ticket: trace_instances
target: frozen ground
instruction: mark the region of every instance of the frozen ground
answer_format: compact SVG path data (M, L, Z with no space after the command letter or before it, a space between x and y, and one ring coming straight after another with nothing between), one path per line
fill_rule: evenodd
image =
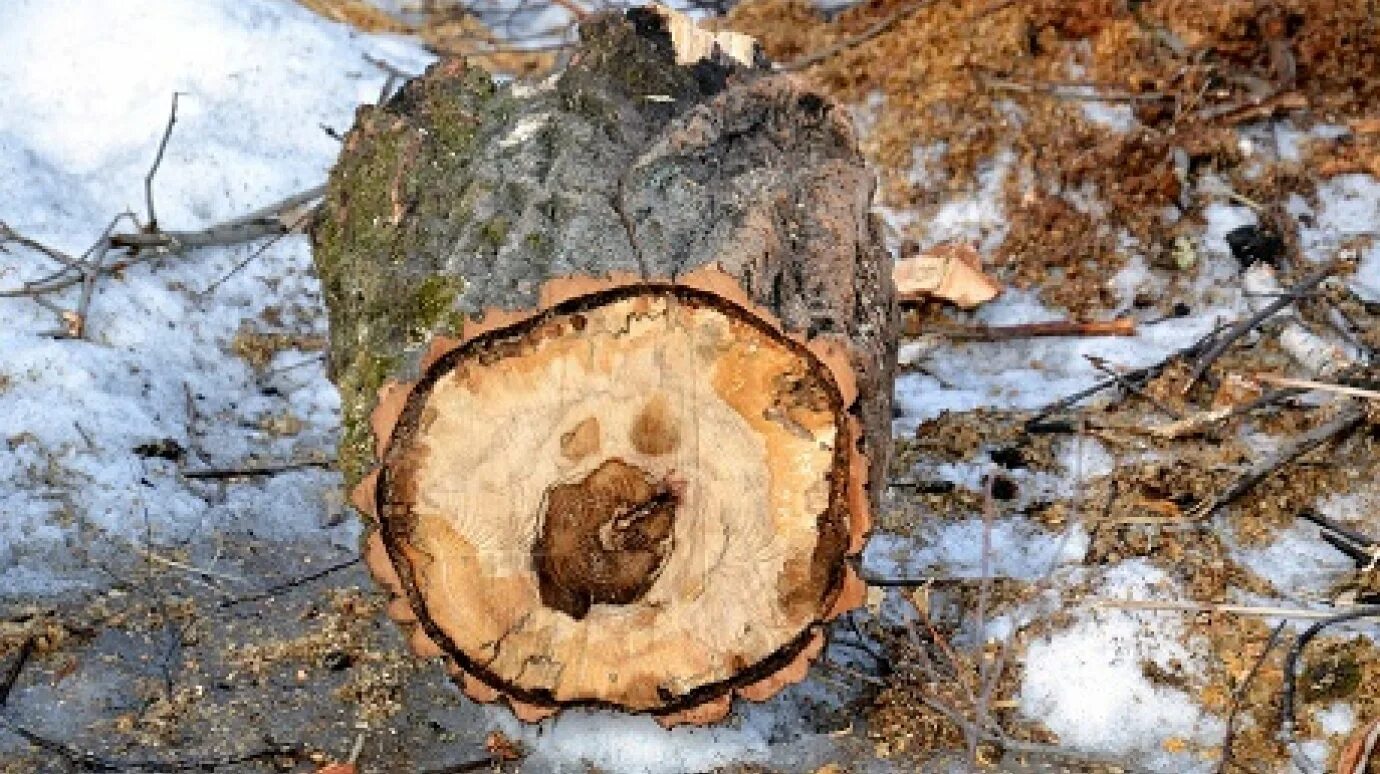
M849 691L815 678L764 705L739 708L722 728L664 731L647 719L575 711L535 728L518 726L504 712L459 700L434 667L412 670L380 656L367 659L404 710L380 719L337 699L333 691L352 684L347 674L276 672L248 686L230 680L240 670L214 646L271 636L295 641L320 630L327 589L369 585L358 567L346 567L276 601L238 603L184 624L167 607L239 598L353 557L358 530L343 510L337 474L320 466L232 480L187 478L185 472L328 458L337 434L337 401L318 354L325 324L306 240L296 235L270 245L204 249L136 265L102 280L94 290L86 341L54 338L59 316L25 298L0 299L0 626L15 628L50 609L129 611L135 598L154 598L158 611L137 634L98 631L69 658L60 652L29 667L3 710L4 718L89 749L108 749L87 730L125 715L140 729L177 693L226 710L198 714L171 738L108 750L113 758L232 754L264 735L301 741L339 756L365 735L364 771L407 771L474 758L491 730L499 729L529 745L528 770L690 772L746 761L802 772L867 749L836 710ZM409 41L361 35L283 0L140 0L97 6L75 0L8 0L0 30L0 180L0 220L29 237L80 255L119 212L146 218L143 184L176 91L179 117L155 184L156 215L164 228L203 228L321 183L338 150L329 130L348 129L355 105L376 99L386 77L365 55L419 72L429 57ZM1070 626L1028 648L1018 705L1078 749L1121 756L1157 771L1206 770L1210 763L1163 747L1169 736L1209 745L1221 735L1221 719L1202 713L1182 691L1150 683L1142 673L1142 661L1201 667L1179 644L1177 618L1162 614L1078 610ZM1245 310L1222 235L1255 216L1222 198L1199 240L1199 298L1190 316L1143 328L1135 339L1063 339L1001 344L910 344L906 356L924 366L898 382L898 435L945 411L1037 408L1102 378L1086 355L1129 368L1157 361ZM996 576L1096 583L1104 596L1175 597L1157 569L1132 560L1097 575L1076 568L1088 538L1075 523L1066 536L1013 518L993 525ZM982 573L981 513L875 539L866 560L873 573L973 578ZM1380 184L1353 174L1325 183L1303 245L1315 259L1380 222ZM1238 553L1284 590L1321 587L1345 566L1299 534L1287 533L1275 547ZM1000 239L1000 162L979 190L942 210L935 237ZM1096 440L1063 447L1064 474L1018 473L1024 497L1066 497L1113 462ZM1030 322L1057 316L1029 293L1010 292L975 314L980 323ZM11 245L0 256L0 288L11 288L60 267L38 253ZM0 766L63 768L0 724ZM989 466L979 462L917 466L914 476L975 487ZM1153 274L1135 261L1113 281L1127 303L1137 290L1156 291ZM1380 246L1362 256L1357 291L1380 300ZM252 363L245 346L268 335L291 341L264 363ZM399 648L391 629L375 615L365 639L384 653ZM70 310L75 290L52 300Z

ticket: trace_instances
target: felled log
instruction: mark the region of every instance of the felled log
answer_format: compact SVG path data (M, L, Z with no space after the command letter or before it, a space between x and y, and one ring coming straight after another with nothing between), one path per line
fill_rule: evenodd
M843 111L790 76L774 75L740 38L707 39L657 9L590 19L568 69L540 85L495 85L485 73L458 60L438 63L381 107L363 107L346 139L312 238L331 329L330 372L341 393L344 428L339 460L367 523L367 559L418 654L444 658L457 682L475 700L508 700L521 718L535 721L569 705L602 705L655 714L665 723L712 721L727 712L734 693L759 701L801 677L822 646L826 621L861 602L862 586L853 568L880 492L889 444L896 316L889 260L870 209L873 185Z

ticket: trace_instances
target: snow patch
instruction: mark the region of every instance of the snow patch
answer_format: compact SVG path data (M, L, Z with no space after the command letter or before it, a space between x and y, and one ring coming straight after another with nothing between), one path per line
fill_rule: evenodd
M1200 673L1201 666L1182 640L1184 632L1176 615L1102 609L1081 611L1074 625L1030 644L1026 656L1020 699L1021 712L1057 733L1061 743L1081 750L1130 757L1157 770L1186 772L1210 769L1211 765L1188 755L1167 753L1162 743L1171 738L1212 746L1221 740L1222 720L1205 714L1186 692L1150 681L1146 667L1191 677ZM1172 594L1172 584L1161 571L1138 559L1108 570L1099 589L1100 596L1140 598Z

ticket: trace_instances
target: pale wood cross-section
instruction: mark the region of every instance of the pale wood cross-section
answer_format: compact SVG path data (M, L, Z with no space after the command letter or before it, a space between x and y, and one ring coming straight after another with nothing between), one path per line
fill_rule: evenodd
M440 348L421 382L406 389L406 400L381 406L379 422L389 438L371 509L382 516L391 567L425 633L464 668L533 708L597 702L664 714L715 693L726 708L730 687L769 678L782 661L816 645L818 623L856 602L857 582L846 561L865 527L865 464L856 453L857 424L847 411L854 388L837 384L827 348L820 352L730 299L695 287L696 277L675 285L629 284L571 299L540 315Z

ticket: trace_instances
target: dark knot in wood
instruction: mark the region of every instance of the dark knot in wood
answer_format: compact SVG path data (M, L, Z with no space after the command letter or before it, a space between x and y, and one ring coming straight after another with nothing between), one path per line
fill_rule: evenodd
M553 486L548 493L538 539L532 551L542 604L581 620L593 604L630 604L641 598L653 585L673 547L673 530L680 494L670 480L657 480L646 472L619 459L609 459L579 482Z

